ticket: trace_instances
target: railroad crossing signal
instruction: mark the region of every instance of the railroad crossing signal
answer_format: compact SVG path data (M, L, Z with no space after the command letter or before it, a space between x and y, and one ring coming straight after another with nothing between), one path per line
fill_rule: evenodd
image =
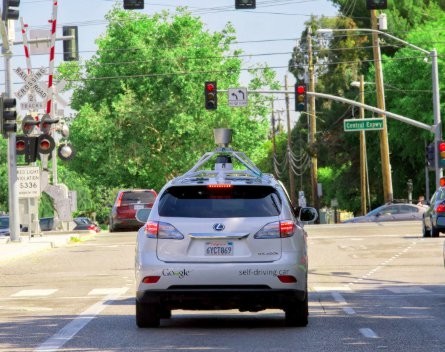
M40 122L35 120L31 115L26 115L23 119L21 124L22 126L22 130L25 135L31 135L34 131L36 126L40 124Z

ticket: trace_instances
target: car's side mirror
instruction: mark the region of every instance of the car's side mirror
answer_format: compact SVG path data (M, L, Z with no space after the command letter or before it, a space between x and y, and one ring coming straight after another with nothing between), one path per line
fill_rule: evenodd
M151 210L151 208L144 208L137 210L137 211L135 216L137 220L142 223L146 223L147 220L150 214Z
M304 207L300 209L299 213L299 217L300 221L306 222L310 222L315 221L318 217L318 213L316 209L311 207Z

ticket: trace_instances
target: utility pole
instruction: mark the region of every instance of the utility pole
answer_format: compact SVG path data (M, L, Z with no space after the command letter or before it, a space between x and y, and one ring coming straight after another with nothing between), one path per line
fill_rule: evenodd
M285 97L287 117L287 131L288 129L287 137L288 135L287 146L288 165L289 171L289 179L290 195L292 204L295 205L295 181L294 174L292 169L291 160L291 134L290 113L289 98L289 94L287 93L286 92ZM286 74L285 77L285 90L288 91L288 78Z
M310 123L309 130L309 144L311 152L311 191L313 206L319 211L318 184L318 166L317 151L315 147L316 139L316 119L315 100L315 96L310 95L309 106L309 119ZM307 33L308 53L308 61L309 83L309 92L315 92L315 88L314 67L313 63L312 42L312 30L309 25Z
M365 130L361 130L360 133L360 173L361 195L361 205L362 215L365 215L367 212L367 183L368 179L367 170L366 140ZM360 84L359 88L360 92L360 103L364 105L364 77L362 74L360 77ZM360 108L360 118L364 119L365 115L365 111L362 105Z
M275 178L276 177L278 177L277 173L275 170L275 166L276 148L275 129L275 116L274 105L274 101L272 98L272 110L271 119L272 135L273 153L272 164L272 168L274 171Z
M380 132L380 142L381 160L383 184L384 202L393 202L393 194L391 170L390 162L389 149L386 114L380 114L379 117L383 118L383 128ZM382 110L386 110L385 105L385 101L382 69L381 60L381 54L378 33L378 25L377 21L376 10L371 10L371 19L372 33L373 51L375 70L376 89L377 99L377 107Z

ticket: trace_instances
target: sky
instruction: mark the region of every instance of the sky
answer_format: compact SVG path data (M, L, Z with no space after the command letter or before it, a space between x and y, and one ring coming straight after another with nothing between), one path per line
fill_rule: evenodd
M287 73L287 65L296 42L304 28L304 23L313 15L335 16L337 11L329 0L256 0L256 10L235 10L235 0L146 0L144 10L136 10L149 14L166 10L172 11L179 6L187 6L194 16L199 16L209 31L221 31L230 20L236 30L237 46L243 50L244 54L251 55L244 58L243 67L249 67L257 63L266 64L277 72L277 78L284 84L284 77ZM69 25L77 25L79 29L79 47L81 59L88 59L95 53L96 47L95 40L105 31L107 23L104 17L109 10L116 4L122 7L123 0L58 0L57 5L57 37L62 36L62 26ZM28 27L28 32L50 28L49 20L53 13L53 0L20 0L20 16ZM12 71L13 93L22 87L24 81L13 71L19 68L26 69L27 65L23 44L17 44L13 46ZM38 55L31 54L31 64L36 72L41 66L49 67L49 49L47 53ZM62 41L57 41L55 49L56 53L54 62L56 69L63 59L63 50ZM22 41L21 20L15 22L15 41ZM0 60L0 90L4 92L4 63ZM295 82L293 76L288 73L288 83L290 88ZM28 101L25 95L17 105L20 113L20 103ZM42 81L47 81L47 77L42 77ZM65 100L69 100L69 96L64 95ZM71 111L67 105L66 111Z

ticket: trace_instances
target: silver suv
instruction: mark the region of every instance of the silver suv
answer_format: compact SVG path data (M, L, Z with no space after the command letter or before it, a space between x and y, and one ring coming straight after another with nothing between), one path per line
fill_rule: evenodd
M301 221L314 221L318 215L314 208L293 209L283 185L271 175L262 173L244 154L230 149L227 143L221 143L214 152L206 153L191 170L167 183L160 192L152 208L138 211L137 218L146 224L138 231L135 262L136 286L136 322L139 327L158 327L162 318L170 318L172 309L204 310L213 309L236 309L255 312L271 308L284 310L286 325L291 326L306 326L308 322L308 289L307 285L308 265L306 235Z

